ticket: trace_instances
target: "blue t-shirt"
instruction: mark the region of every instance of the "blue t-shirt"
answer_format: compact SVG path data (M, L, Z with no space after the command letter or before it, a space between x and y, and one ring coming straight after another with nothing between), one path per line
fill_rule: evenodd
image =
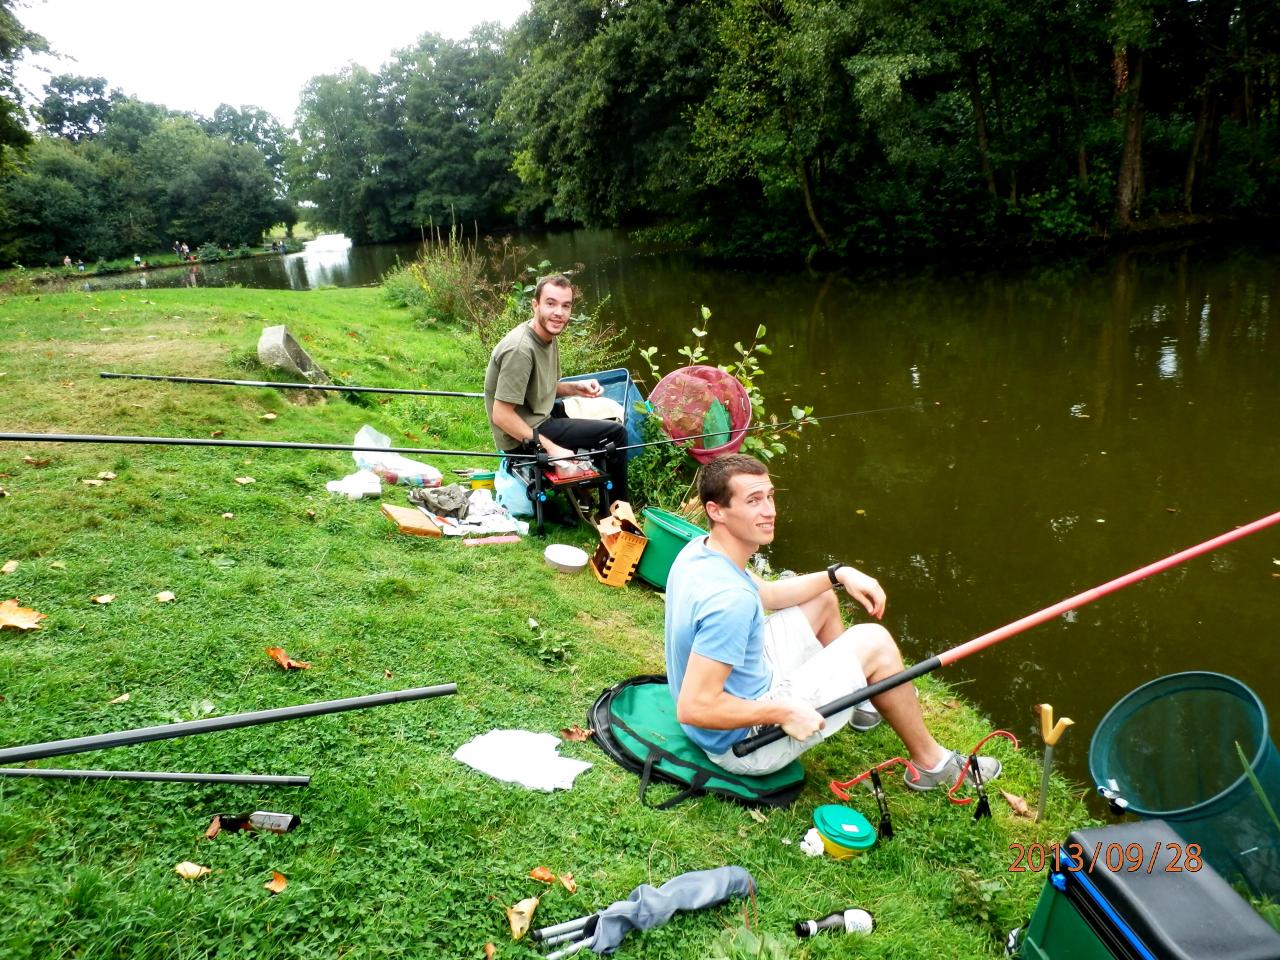
M745 700L756 700L768 690L773 679L764 659L764 614L756 582L727 556L708 547L706 537L696 538L685 546L675 560L668 574L665 616L665 654L669 685L673 699L678 699L691 652L733 667L725 683L725 692ZM747 736L749 729L712 730L681 724L692 741L709 754L722 754Z

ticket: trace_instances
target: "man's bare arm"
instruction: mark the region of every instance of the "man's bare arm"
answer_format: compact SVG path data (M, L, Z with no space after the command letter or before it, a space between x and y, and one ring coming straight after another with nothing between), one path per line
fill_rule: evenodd
M832 588L831 580L826 571L772 581L766 581L751 573L759 586L761 601L766 610L778 610L801 604ZM843 565L836 571L836 577L851 597L857 600L871 616L880 619L884 613L886 602L884 590L875 579L851 566Z
M532 439L533 431L516 412L513 404L495 399L493 403L492 420L497 427L510 436L523 442ZM572 457L574 452L556 444L545 437L540 437L540 446L551 458Z
M709 730L730 730L764 724L779 724L790 735L800 740L806 739L825 724L824 719L807 703L795 700L750 701L728 694L723 688L733 667L694 653L690 657L676 707L677 719L683 723Z

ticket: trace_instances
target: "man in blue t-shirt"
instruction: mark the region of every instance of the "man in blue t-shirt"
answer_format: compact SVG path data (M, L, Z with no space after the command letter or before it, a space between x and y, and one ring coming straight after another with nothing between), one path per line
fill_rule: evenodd
M776 771L850 722L856 730L871 729L883 716L903 741L920 777L906 776L907 786L920 791L955 784L966 764L965 758L939 745L925 725L914 686L903 684L826 720L815 709L903 670L902 656L890 634L878 622L845 627L834 591L843 587L877 621L884 615L886 596L877 580L846 564L834 563L826 571L765 582L747 570L751 555L774 539L776 513L773 487L766 466L750 456L730 454L702 467L698 491L711 524L710 535L692 540L677 557L668 576L665 628L666 669L678 719L689 736L717 764L734 773L761 774ZM780 725L788 736L741 758L731 748L759 725ZM996 758L980 757L983 782L998 776L1002 768Z

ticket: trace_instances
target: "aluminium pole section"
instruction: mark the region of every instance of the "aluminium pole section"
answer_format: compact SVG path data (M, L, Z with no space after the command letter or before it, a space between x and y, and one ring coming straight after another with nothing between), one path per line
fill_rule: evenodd
M105 372L99 374L100 378L129 379L181 383L287 389L348 392L364 392L405 395L483 398L484 393L419 389L325 384L299 383L153 375Z
M165 739L169 739L293 719L450 695L457 692L456 683L438 685L348 698L156 726L0 749L0 763L13 763Z
M64 779L97 779L169 782L306 787L310 782L310 776L294 776L168 772L26 768L0 768L0 777L34 777Z

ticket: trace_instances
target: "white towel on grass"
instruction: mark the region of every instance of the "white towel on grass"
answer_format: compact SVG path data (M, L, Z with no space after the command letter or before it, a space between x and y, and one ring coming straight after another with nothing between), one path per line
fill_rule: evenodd
M455 759L495 778L550 793L556 788L570 789L577 775L593 765L588 762L559 756L557 752L560 740L554 735L518 730L493 730L472 740L454 752Z

